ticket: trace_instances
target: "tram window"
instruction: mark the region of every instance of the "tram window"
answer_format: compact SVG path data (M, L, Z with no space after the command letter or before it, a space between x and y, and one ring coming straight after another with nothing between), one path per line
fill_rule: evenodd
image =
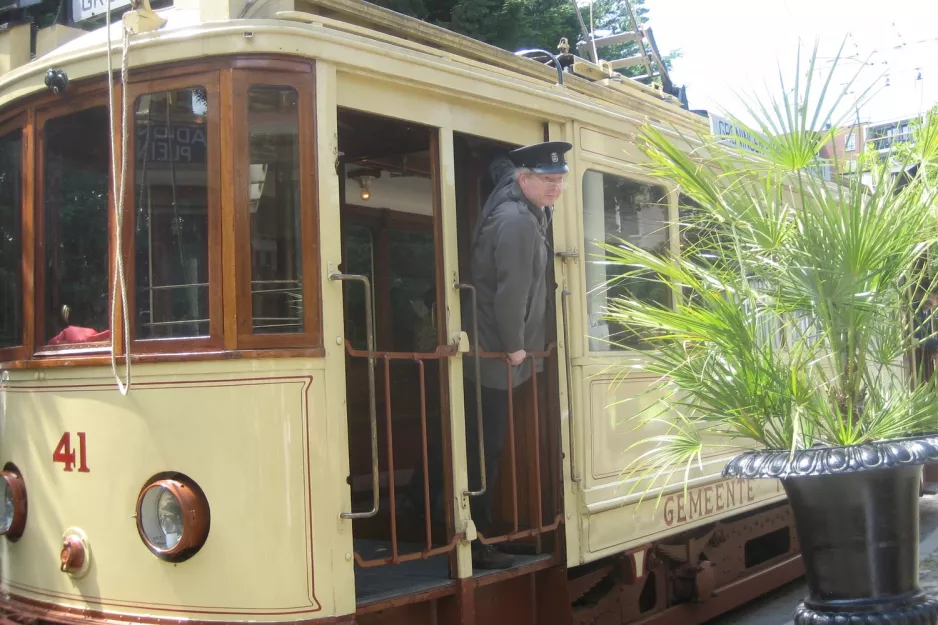
M250 213L252 325L254 333L300 333L305 332L302 265L298 93L292 87L254 86L248 91L249 165L249 209Z
M109 173L109 125L107 108L99 106L53 118L45 123L43 131L44 152L43 168L44 240L45 339L50 345L109 341L108 252Z
M604 319L607 303L611 298L626 295L651 303L671 305L671 294L667 287L639 276L623 278L610 285L610 280L625 273L624 267L605 263L601 258L606 254L597 242L615 245L624 240L650 251L665 252L669 246L667 191L663 188L595 171L586 171L583 181L584 218L590 347L591 351L610 351L626 349L642 349L646 345L641 336L624 327Z
M22 341L22 313L21 290L22 282L21 259L22 153L22 130L16 130L0 138L0 349L20 345Z
M208 116L206 91L201 86L147 94L137 98L134 108L135 281L135 339L198 337L209 335L208 181L207 158Z

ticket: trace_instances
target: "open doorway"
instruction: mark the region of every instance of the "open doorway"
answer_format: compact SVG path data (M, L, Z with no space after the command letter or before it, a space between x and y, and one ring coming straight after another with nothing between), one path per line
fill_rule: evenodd
M491 524L480 536L482 540L514 555L513 566L520 566L555 553L557 528L560 523L562 484L558 398L558 367L556 347L556 326L554 301L556 290L552 262L548 261L546 276L548 297L545 322L547 349L540 355L544 365L543 370L513 390L509 403L509 417L496 479L489 479L487 486L493 498ZM463 282L472 281L470 267L477 224L484 216L484 206L497 183L489 167L493 160L518 146L486 138L457 132L454 136L454 155L460 278ZM462 303L464 330L471 331L471 299L464 296ZM548 252L552 257L552 207L548 209ZM474 382L466 378L467 392L466 401L474 401ZM472 359L465 359L464 368L473 366ZM467 455L478 454L478 450L467 448ZM500 355L491 354L485 357L499 359ZM470 483L473 491L481 485ZM467 431L467 442L474 438Z
M364 286L359 280L344 283L350 476L353 512L370 511L373 501L367 337L373 335L379 482L379 503L376 515L353 520L356 572L356 593L359 607L452 584L456 536L450 507L443 503L453 499L450 448L450 425L447 374L449 359L459 356L445 339L440 318L444 290L452 287L442 272L437 130L421 125L340 108L338 116L338 141L340 154L342 273L368 277L373 316L368 328ZM558 418L556 403L556 358L553 366L548 365L537 386L521 385L514 394L513 445L506 441L499 478L489 485L494 495L495 525L488 539L517 554L516 566L549 557L555 544L543 538L557 527L560 488ZM494 184L486 172L493 155L515 147L458 133L454 138L460 276L468 277L473 227Z
M423 471L428 450L443 449L448 467L448 416L445 378L447 353L439 317L442 278L438 229L438 177L435 172L436 134L432 128L341 108L338 115L343 273L367 276L371 287L372 333L376 354L374 371L379 470L379 513L353 521L356 568L356 590L359 606L451 583L449 557L455 547L453 525L442 495L435 501L426 501L431 478L447 493L451 492L451 476ZM370 511L373 500L367 341L368 335L365 292L362 282L347 282L344 286L350 474L353 512Z

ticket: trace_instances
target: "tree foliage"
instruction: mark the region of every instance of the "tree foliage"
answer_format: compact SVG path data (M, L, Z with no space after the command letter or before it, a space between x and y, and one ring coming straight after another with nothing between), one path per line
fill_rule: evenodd
M555 51L562 38L566 38L573 49L577 41L585 40L580 27L574 0L376 0L375 4L414 17L504 49L512 51L533 48ZM578 7L584 23L599 37L634 30L625 0L598 0ZM609 60L631 56L638 53L638 44L631 43L599 49L599 58ZM630 0L640 26L648 22L648 10L644 5L644 0ZM646 73L643 66L622 69L624 75L637 76ZM667 68L680 53L674 50L663 59Z

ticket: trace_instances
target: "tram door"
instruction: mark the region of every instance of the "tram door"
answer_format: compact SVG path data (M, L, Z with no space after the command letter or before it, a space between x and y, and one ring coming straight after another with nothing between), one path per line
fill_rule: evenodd
M495 471L489 466L486 488L491 490L492 508L491 520L483 527L484 520L475 519L480 540L512 554L515 566L550 557L557 546L556 533L561 517L562 478L558 398L558 365L556 343L555 297L557 292L552 263L549 259L547 268L546 345L542 352L528 355L537 364L532 375L519 384L512 376L502 354L481 353L480 367L483 361L490 371L504 371L504 388L514 388L506 400L507 421L500 458ZM480 220L485 220L484 205L495 185L498 170L489 167L494 160L519 146L458 132L454 136L454 160L458 238L459 273L465 283L471 279L470 265L474 249L474 235ZM472 336L473 303L470 293L464 293L461 302L464 329ZM548 256L552 258L552 209L547 209ZM465 378L466 392L464 399L467 405L475 400L473 379ZM479 455L479 449L473 447L474 438L470 431L467 436L467 455ZM472 354L463 359L464 369L476 366ZM496 442L484 435L486 457L493 452L489 445ZM470 489L482 486L470 482ZM472 429L474 423L467 421L467 428Z
M450 397L449 368L454 358L463 358L463 368L474 362L445 336L440 312L454 276L443 276L439 136L435 128L340 107L338 113L338 149L340 153L342 264L346 346L347 401L356 591L359 606L450 584L455 575L455 552L459 537L452 518L453 493L449 405L475 397L474 386L460 398ZM560 460L556 393L556 353L552 346L536 356L545 362L538 374L514 390L498 478L486 484L492 496L492 520L480 538L515 554L518 566L554 554L560 507ZM456 133L453 141L460 276L468 276L471 234L492 184L486 170L493 155L516 146ZM471 297L467 290L461 304L463 318L471 321ZM480 457L472 435L468 432L466 455ZM470 490L480 490L479 478L470 470ZM484 357L501 361L500 354L480 354ZM377 466L378 482L375 489L373 467Z
M447 367L458 351L448 345L439 322L443 284L439 219L435 218L439 208L436 130L429 127L340 107L338 114L338 145L340 160L342 262L346 347L347 401L356 591L359 606L450 583L455 541L450 508L452 479L444 467L450 466ZM378 482L375 502L372 425L376 431ZM369 363L368 342L373 345L373 369Z

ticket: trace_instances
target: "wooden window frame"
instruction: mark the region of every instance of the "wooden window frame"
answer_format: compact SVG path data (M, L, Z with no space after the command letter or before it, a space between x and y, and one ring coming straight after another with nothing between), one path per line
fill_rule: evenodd
M233 249L250 249L251 241L248 189L249 171L248 92L254 86L293 88L298 96L298 136L300 183L300 222L304 331L300 333L286 333L254 334L252 325L253 315L251 288L252 256L248 254L234 254L234 265L227 265L225 270L234 272L227 283L233 283L236 293L236 308L233 321L226 327L236 331L236 347L240 349L303 348L322 348L319 225L316 167L315 90L314 68L299 65L296 71L257 71L246 69L234 70L231 75L230 142L232 182L231 186L234 230Z
M170 78L141 81L128 85L128 114L131 118L128 124L129 135L126 146L129 152L127 182L125 190L123 236L125 276L128 284L128 312L130 316L130 354L154 354L217 350L224 349L223 269L222 247L221 134L222 89L219 71L207 71ZM135 174L136 134L132 118L136 101L140 96L186 88L200 88L205 90L207 103L207 134L206 155L208 226L207 256L208 262L209 335L196 337L160 338L136 338L136 311L137 291L136 287L135 202Z
M210 171L210 223L209 228L219 249L209 249L210 262L218 266L217 277L209 267L210 337L132 340L131 362L181 362L251 358L290 357L320 358L326 355L322 342L322 306L318 207L314 62L281 55L233 55L195 63L187 62L172 63L131 73L127 88L130 109L140 94L166 90L174 85L205 87L211 104L213 87L219 114L209 117L209 133L214 128L218 141L206 147L217 154ZM246 125L237 126L235 120L246 118L246 107L239 116L236 110L237 87L245 85L293 86L300 96L301 211L306 334L239 335L238 324L243 309L250 313L251 303L238 293L238 280L250 281L250 266L245 274L235 267L240 234L250 235L240 222L247 216L247 189L232 183L246 179L246 159L239 163L233 151L238 144L247 149ZM0 132L23 128L23 159L22 266L23 345L0 349L0 361L6 369L34 369L65 366L103 366L110 361L111 342L80 343L54 346L44 345L45 318L44 197L44 125L49 119L107 104L108 94L106 77L101 76L71 84L67 98L44 90L14 103L10 112L0 115ZM130 158L122 240L128 291L128 310L132 317L135 308L133 174L134 162ZM117 237L113 182L108 178L108 311L111 303ZM118 308L112 335L114 351L121 359L124 353L123 311ZM121 85L114 85L113 101L117 111L121 101ZM115 119L112 131L119 139L121 119ZM128 149L133 150L133 135L128 138ZM206 75L216 76L211 84L205 82ZM121 158L118 140L114 157Z
M35 138L34 167L35 173L32 192L35 201L30 211L34 220L34 248L32 261L35 279L32 299L34 308L31 350L36 357L67 357L75 355L106 354L111 351L112 342L102 341L49 346L45 337L45 297L46 293L45 258L46 245L45 236L45 153L46 142L44 127L47 122L53 119L99 107L107 107L107 90L102 88L78 98L72 98L35 110L33 134ZM116 243L116 234L113 185L109 166L108 171L108 231L105 235L108 239L108 311L112 305L112 290ZM109 324L115 353L121 354L123 350L122 332L114 333L109 313ZM123 323L123 312L118 308L114 325L121 327ZM119 135L119 120L114 119L113 137ZM114 99L119 102L120 89L115 86ZM115 158L120 158L120 145L118 141Z
M32 275L34 233L33 232L32 191L33 187L31 181L33 170L31 166L32 148L34 142L30 140L31 126L29 116L25 111L0 122L0 138L20 129L21 137L21 169L20 240L20 268L19 301L21 320L21 339L19 345L0 347L0 362L23 359L28 356L32 342L33 307L27 286Z

